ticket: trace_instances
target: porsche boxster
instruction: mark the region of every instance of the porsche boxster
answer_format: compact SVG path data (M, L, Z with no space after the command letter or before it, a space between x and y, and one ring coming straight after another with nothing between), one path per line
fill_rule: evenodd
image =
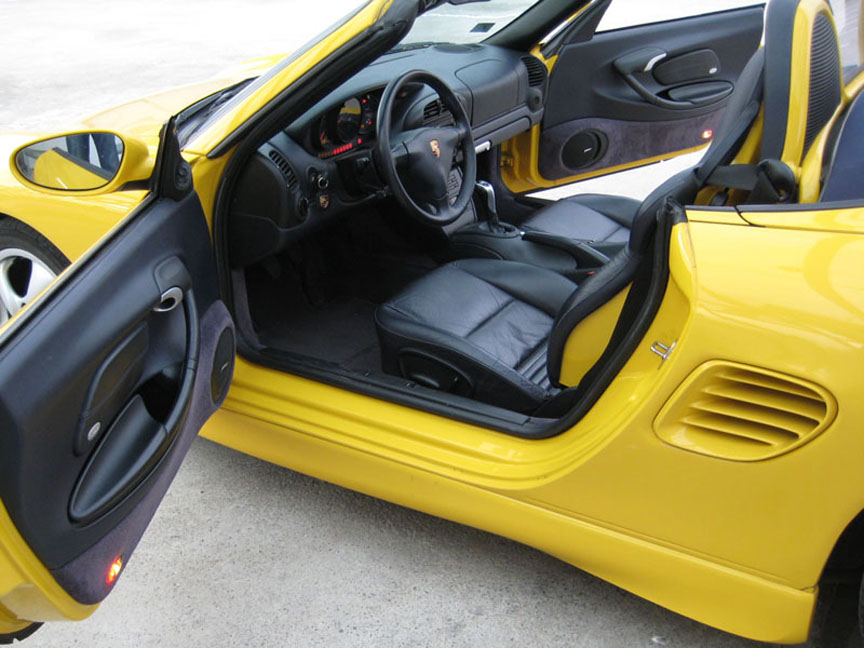
M613 0L370 0L287 58L100 113L63 132L1 137L0 200L0 643L24 638L46 621L83 619L111 592L196 435L315 477L526 543L683 615L745 637L781 643L862 640L857 621L837 617L831 597L853 591L859 615L864 555L864 404L864 159L859 152L864 122L859 27L838 32L832 7L822 0L783 0L725 9L694 4L693 16L610 29L602 21ZM702 150L697 164L665 180L645 198L580 193L552 202L533 193Z

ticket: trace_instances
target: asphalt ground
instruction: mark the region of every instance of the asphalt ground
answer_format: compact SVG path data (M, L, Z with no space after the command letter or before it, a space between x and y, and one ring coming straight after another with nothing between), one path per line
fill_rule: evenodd
M550 646L605 647L654 646L738 648L761 645L710 628L658 607L533 549L490 534L396 506L248 457L201 439L196 442L167 497L110 598L85 622L49 624L28 640L28 647L274 646ZM203 79L240 60L291 49L311 38L355 2L351 1L254 0L242 3L223 0L92 0L86 3L55 0L0 0L0 130L51 129L89 112L171 86ZM641 195L682 162L654 166L631 181L617 175L609 185ZM652 17L650 3L630 4L647 19Z

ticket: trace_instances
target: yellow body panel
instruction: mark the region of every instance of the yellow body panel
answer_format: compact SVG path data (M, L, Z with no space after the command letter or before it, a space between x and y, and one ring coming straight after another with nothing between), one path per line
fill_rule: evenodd
M830 205L820 209L815 204L813 210L789 211L758 211L758 207L753 211L742 211L742 217L747 221L755 225L781 229L810 230L845 233L859 233L864 232L864 206L831 209Z
M227 404L204 430L206 436L255 456L405 505L513 537L555 555L660 604L707 623L757 639L790 642L805 640L820 571L840 532L864 505L864 494L858 486L858 461L864 442L849 422L864 416L864 407L854 395L862 382L853 369L864 362L860 340L864 338L864 270L854 261L864 250L861 234L814 233L703 223L675 227L671 260L672 276L662 308L638 350L589 413L572 430L543 441L523 440L239 361ZM701 456L666 445L652 432L653 419L695 367L718 358L808 378L844 403L833 424L813 441L779 458L748 464ZM677 345L665 363L647 348L656 340ZM824 284L813 284L807 277L815 265L826 275Z
M0 501L0 634L12 633L25 627L33 621L78 620L88 617L98 606L79 605L60 587L20 536Z

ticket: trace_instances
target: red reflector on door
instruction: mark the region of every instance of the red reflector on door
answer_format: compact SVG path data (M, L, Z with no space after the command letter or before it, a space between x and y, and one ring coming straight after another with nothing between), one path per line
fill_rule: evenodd
M123 566L123 562L122 557L118 556L110 566L106 578L106 582L109 586L113 585L119 575L121 571Z
M702 139L704 140L708 140L712 138L714 133L712 129L707 129L702 132Z

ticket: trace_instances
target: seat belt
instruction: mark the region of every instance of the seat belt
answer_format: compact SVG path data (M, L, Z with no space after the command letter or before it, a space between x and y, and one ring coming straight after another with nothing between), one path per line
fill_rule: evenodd
M740 204L775 204L795 201L797 190L797 183L793 171L782 160L768 159L755 164L740 164L720 166L713 170L706 180L707 184L725 188L711 201L714 206L725 204L728 194L728 189L737 189L749 192L746 198Z

